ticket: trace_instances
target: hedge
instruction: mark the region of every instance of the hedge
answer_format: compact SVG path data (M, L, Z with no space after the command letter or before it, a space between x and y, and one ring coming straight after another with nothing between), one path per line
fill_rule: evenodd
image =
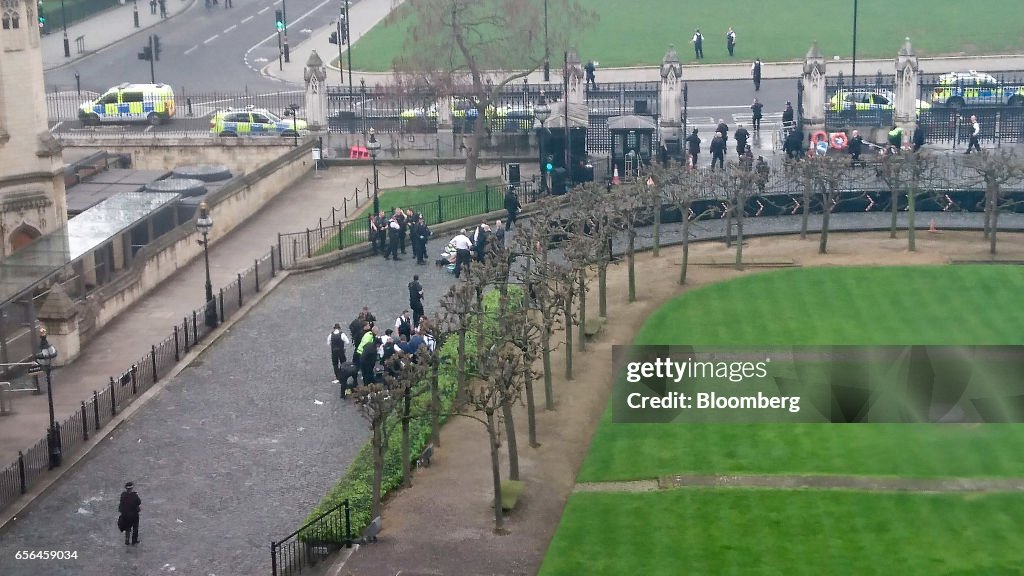
M303 523L305 525L348 499L350 504L353 535L358 535L370 524L371 518L373 467L372 442L368 439L363 446L343 476L312 511ZM438 379L442 425L448 420L457 390L457 377L456 373L458 338L449 338L440 349L440 365ZM388 431L388 444L385 454L382 487L382 499L402 484L403 477L400 418L396 418ZM414 457L419 455L430 441L432 431L429 410L430 394L421 394L413 399L412 414L419 414L410 420L410 452ZM496 310L499 305L499 294L497 290L493 290L484 297L484 310ZM469 333L466 339L467 360L473 358L475 349L475 334ZM509 291L510 302L514 303L521 300L523 293L518 287L510 286ZM486 329L496 329L496 323L490 314L486 320ZM336 537L339 542L345 535L337 533ZM313 526L310 535L317 529ZM321 534L316 539L323 539Z

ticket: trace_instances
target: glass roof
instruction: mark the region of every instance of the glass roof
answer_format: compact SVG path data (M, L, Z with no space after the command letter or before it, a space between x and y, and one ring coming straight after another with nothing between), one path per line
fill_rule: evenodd
M0 261L0 295L3 301L7 301L63 267L143 220L151 214L176 201L180 197L178 193L123 192L110 197L69 220L65 227L35 240L20 250Z

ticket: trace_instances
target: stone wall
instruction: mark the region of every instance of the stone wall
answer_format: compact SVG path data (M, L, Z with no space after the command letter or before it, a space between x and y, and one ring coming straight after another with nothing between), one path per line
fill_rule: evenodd
M294 148L294 141L290 138L221 138L201 137L197 138L169 138L129 140L94 139L90 140L66 139L63 146L67 149L96 152L105 150L111 154L125 154L131 156L133 168L143 170L171 170L180 166L200 164L216 164L228 166L236 173L253 171L273 161ZM309 139L299 139L300 146L306 145L307 157L311 158L309 152Z

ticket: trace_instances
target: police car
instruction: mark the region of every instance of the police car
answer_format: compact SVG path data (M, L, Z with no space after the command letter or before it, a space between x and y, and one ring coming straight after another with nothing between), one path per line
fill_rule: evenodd
M175 112L175 102L173 90L168 84L140 84L124 83L109 89L95 100L81 105L78 112L79 120L85 125L94 125L113 122L146 122L152 125L158 125L172 118Z
M289 118L283 119L266 109L250 107L243 110L231 109L216 112L211 118L210 125L211 135L217 135L222 137L255 136L269 135L274 136L294 136L304 134L307 129L307 121Z
M852 90L839 90L832 96L826 105L827 110L832 112L855 111L875 111L886 110L890 111L894 109L893 104L895 97L891 91L878 90L854 89ZM929 103L917 100L917 110L927 109L931 107Z
M975 105L1003 105L1024 106L1024 86L1009 86L1005 85L990 74L973 71L966 72L954 72L941 75L938 82L931 95L931 101L935 104L952 106Z

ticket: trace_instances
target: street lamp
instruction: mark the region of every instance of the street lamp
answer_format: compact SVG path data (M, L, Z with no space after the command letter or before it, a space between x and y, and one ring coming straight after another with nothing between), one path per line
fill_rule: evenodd
M540 122L542 130L538 135L539 157L541 165L542 177L542 193L546 192L548 187L547 184L548 173L545 165L544 144L545 136L543 132L546 121L550 118L551 112L551 107L547 104L543 91L540 91L539 100L534 109L534 116Z
M45 373L46 378L49 410L49 428L47 434L47 442L49 454L49 465L50 469L61 466L62 462L62 450L59 426L55 420L51 374L53 361L58 355L56 348L48 343L47 336L47 331L45 327L40 327L39 331L40 341L40 349L35 355L36 362Z
M286 107L289 112L286 112L286 115L291 115L293 122L293 146L297 147L298 143L298 138L299 134L297 128L297 110L301 107L296 104L291 104Z
M196 241L204 248L205 271L206 275L205 288L206 307L205 308L205 319L206 325L212 329L216 327L218 323L218 318L216 304L214 297L211 279L208 249L208 235L213 225L213 221L209 214L207 202L201 202L199 206L199 216L196 221L195 225L198 232L202 235L203 239Z
M544 0L544 63L543 76L544 82L549 82L550 80L549 46L548 35L548 0Z
M369 139L366 145L366 147L371 157L374 178L373 203L373 214L375 215L379 213L378 185L378 174L376 164L376 157L382 145L375 139L375 132L373 128L369 128Z
M283 52L284 62L289 63L290 61L290 55L287 31L287 23L286 0L282 0L282 9L283 31Z
M70 56L70 48L67 30L67 20L65 10L64 0L61 0L61 12L62 16L63 36L63 40L64 54L66 58Z

